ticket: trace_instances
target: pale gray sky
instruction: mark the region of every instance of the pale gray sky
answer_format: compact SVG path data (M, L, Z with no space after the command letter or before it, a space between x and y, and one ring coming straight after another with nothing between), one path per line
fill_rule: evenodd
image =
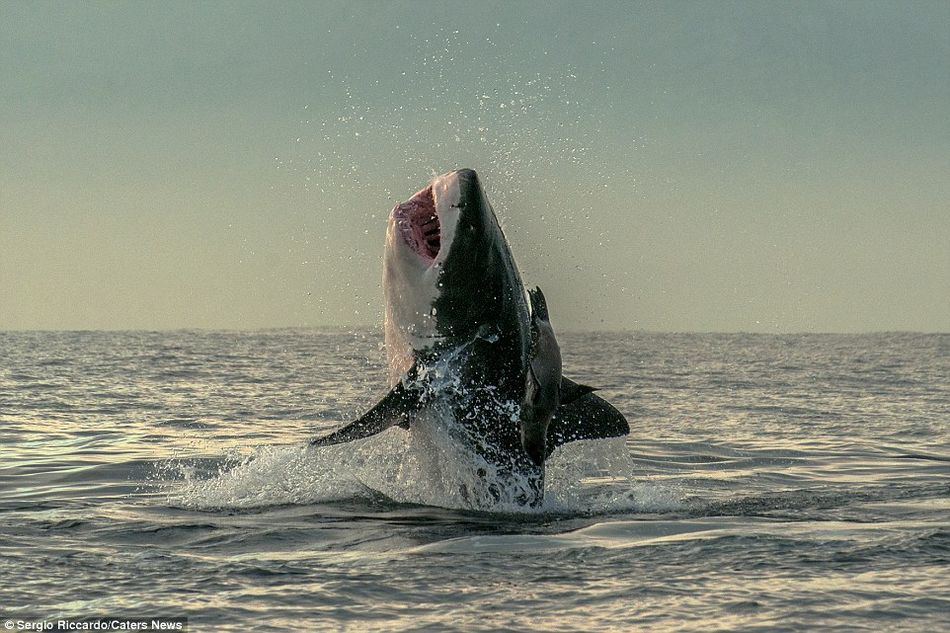
M146 3L0 2L0 329L245 328L379 323L382 243L388 209L420 188L430 175L466 165L481 172L527 283L544 287L557 328L744 331L950 330L950 2L804 2L788 3L466 2Z

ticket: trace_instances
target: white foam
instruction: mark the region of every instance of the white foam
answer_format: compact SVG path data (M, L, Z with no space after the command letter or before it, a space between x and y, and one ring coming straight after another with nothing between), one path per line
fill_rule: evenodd
M361 452L334 450L304 446L264 446L258 448L236 465L230 467L224 462L219 473L209 478L195 477L192 469L186 463L178 464L178 470L183 479L180 486L173 490L168 497L173 504L203 510L226 509L239 509L288 504L306 504L365 496L368 492L351 474L359 472Z
M362 441L324 447L296 446L263 446L239 461L221 465L220 472L208 478L197 477L188 463L178 463L169 500L175 505L203 510L242 509L289 504L307 504L383 496L395 502L468 510L474 509L510 513L601 514L623 512L670 512L686 507L674 489L659 483L634 481L624 439L578 441L559 448L546 465L545 502L540 508L527 508L517 501L529 491L529 483L500 472L478 456L458 438L446 416L436 412L416 418L411 434L397 427Z
M633 462L627 449L625 436L602 440L588 440L572 442L559 447L546 463L545 498L545 511L569 513L600 514L622 512L651 513L673 512L686 508L682 493L669 484L639 479L634 471Z

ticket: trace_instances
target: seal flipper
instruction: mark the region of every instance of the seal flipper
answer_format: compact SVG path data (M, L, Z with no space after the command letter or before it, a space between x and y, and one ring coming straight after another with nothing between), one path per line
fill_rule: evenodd
M629 426L623 415L605 400L592 393L592 388L586 387L587 391L572 401L560 406L548 426L545 447L545 460L549 457L558 446L572 441L590 439L605 439L629 434Z
M366 438L381 432L393 426L399 426L408 430L412 414L418 411L425 401L426 390L418 383L416 366L413 366L405 377L377 404L357 420L330 434L310 441L311 446L327 446Z

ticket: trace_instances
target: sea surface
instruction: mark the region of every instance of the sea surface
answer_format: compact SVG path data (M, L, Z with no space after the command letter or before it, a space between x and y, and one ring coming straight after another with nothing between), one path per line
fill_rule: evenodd
M190 631L950 631L950 334L799 335L607 333L561 333L566 375L594 386L626 415L633 431L627 439L577 443L560 448L549 462L546 503L539 511L474 512L461 507L417 467L410 434L396 428L361 443L310 449L307 439L351 421L385 393L384 351L378 331L275 330L254 332L6 332L0 340L0 625L99 617L187 617Z

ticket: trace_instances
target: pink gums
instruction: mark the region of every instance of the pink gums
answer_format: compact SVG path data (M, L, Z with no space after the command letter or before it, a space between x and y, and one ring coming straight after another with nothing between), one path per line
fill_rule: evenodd
M421 257L431 263L439 253L441 241L439 219L436 210L431 186L420 191L407 201L396 206L393 212L400 234L409 247Z

